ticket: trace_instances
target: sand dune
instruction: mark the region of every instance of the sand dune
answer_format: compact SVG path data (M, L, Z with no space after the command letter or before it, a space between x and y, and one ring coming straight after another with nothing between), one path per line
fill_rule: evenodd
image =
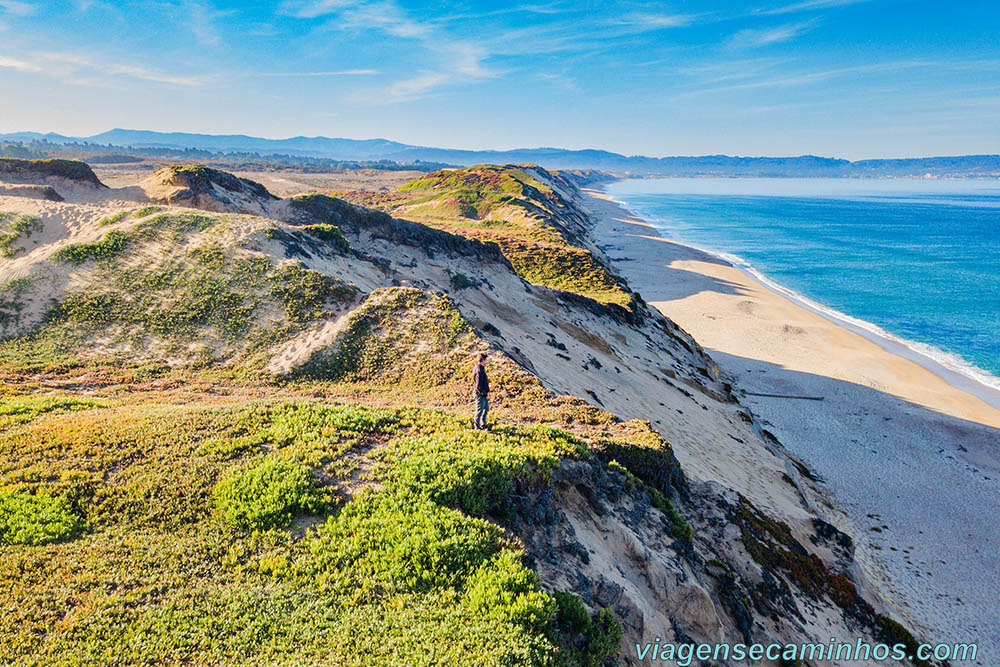
M554 401L575 395L624 419L647 420L669 443L690 485L686 498L676 498L689 522L691 554L685 556L660 512L622 498L627 478L595 473L589 465L561 469L552 495L565 520L525 528L524 537L548 586L579 590L597 605L611 607L624 624L622 663L637 664L628 657L632 646L655 636L736 642L751 632L755 640L791 642L880 636L870 607L862 621L838 599L798 586L786 559L767 566L748 550L748 515L782 523L782 539L793 539L837 574L847 574L880 614L886 611L880 596L898 594L897 581L863 547L858 571L849 541L816 517L842 528L846 521L828 506L828 496L732 397L726 376L688 333L637 301L642 317L634 320L582 296L525 282L496 248L331 200L276 200L253 184L193 171L190 182L174 182L173 171L135 187L67 190L67 202L48 202L25 197L0 197L0 209L36 216L44 224L35 246L0 264L0 283L32 274L34 295L14 327L25 333L37 326L45 305L63 298L68 290L92 285L94 267L50 260L52 253L68 244L95 241L115 230L130 231L152 216L184 220L193 206L241 212L198 216L219 225L161 238L140 238L105 268L116 270L171 262L188 269L194 260L188 251L210 240L227 253L264 258L270 266L285 266L295 257L302 267L356 286L357 294L326 304L321 314L253 355L272 373L286 375L317 355L334 354L355 309L400 289L427 295L430 316L446 302L479 331L471 340L522 373L534 375ZM122 336L107 327L81 347L81 354L117 353L133 360L153 360L181 368L203 351L229 365L246 351L208 323L181 349L169 338ZM718 288L741 292L733 313L742 318L759 307L737 275L718 277L681 269L690 280L634 281L648 297L647 284L680 291L659 296L670 303ZM636 242L635 256L666 245L606 229L622 212L597 200L598 239ZM309 244L299 232L300 225L334 220L357 254L332 245ZM551 188L565 187L567 222L588 249L593 245L575 188L554 179ZM494 399L495 417L516 422L524 411L521 394L500 394ZM265 330L281 320L281 308L254 291L261 300L255 327ZM394 321L412 327L433 321L414 308L397 314ZM399 345L412 345L401 360L426 354L417 331ZM781 612L770 606L776 574L785 580ZM380 324L365 335L392 340L391 326ZM678 246L689 262L723 266ZM667 270L650 254L651 276ZM472 349L466 346L448 353L471 359ZM926 618L903 606L904 620ZM259 207L275 217L246 215ZM469 285L455 284L456 274L467 275ZM531 508L548 500L524 497ZM827 473L827 466L810 459L810 465ZM735 369L724 349L717 356ZM778 426L769 425L783 441L787 436ZM443 393L435 404L452 405ZM617 245L607 254L621 260ZM163 205L146 207L152 197Z

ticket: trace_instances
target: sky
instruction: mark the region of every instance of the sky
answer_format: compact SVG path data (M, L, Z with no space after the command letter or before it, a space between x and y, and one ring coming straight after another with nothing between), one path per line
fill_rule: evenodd
M416 145L474 149L531 147L598 148L630 155L816 155L861 158L1000 153L1000 4L994 1L844 0L788 0L633 2L540 0L523 4L473 1L421 2L398 0L287 0L272 3L219 0L135 0L131 2L0 0L0 132L35 131L85 136L116 128L235 134L280 138L298 135L390 139Z

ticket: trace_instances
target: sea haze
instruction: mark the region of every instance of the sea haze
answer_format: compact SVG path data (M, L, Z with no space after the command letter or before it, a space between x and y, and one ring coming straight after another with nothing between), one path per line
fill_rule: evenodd
M824 308L855 319L855 325L905 341L910 347L992 387L1000 387L1000 180L722 179L718 178L621 181L606 187L609 195L658 228L662 236L722 255Z

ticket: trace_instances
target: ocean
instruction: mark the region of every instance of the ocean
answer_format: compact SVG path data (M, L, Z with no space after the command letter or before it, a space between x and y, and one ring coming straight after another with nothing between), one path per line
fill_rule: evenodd
M921 355L966 379L1000 389L1000 180L723 179L707 178L619 181L605 187L608 195L656 227L662 236L724 257L767 283L832 318Z

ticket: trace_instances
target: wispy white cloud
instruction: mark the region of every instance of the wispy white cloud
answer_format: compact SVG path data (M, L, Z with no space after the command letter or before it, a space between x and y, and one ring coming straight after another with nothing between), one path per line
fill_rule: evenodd
M789 61L776 58L758 57L756 58L741 58L737 60L714 60L710 62L683 66L676 69L678 73L696 80L702 86L706 86L718 84L727 84L734 81L743 81L768 74Z
M542 25L521 27L504 30L481 42L491 54L521 56L529 55L552 54L601 47L601 41L592 30L570 30L562 25ZM606 41L603 46L608 46Z
M541 80L568 91L574 92L578 92L580 88L576 80L567 74L566 70L557 73L549 72L540 73L537 77Z
M451 81L451 77L448 73L429 71L424 71L411 78L396 81L385 88L383 98L374 100L383 103L392 103L410 100L421 96L433 89Z
M36 52L34 53L21 53L16 57L0 54L0 68L54 77L70 83L85 83L89 85L109 82L118 77L124 77L156 83L180 86L198 86L206 84L210 77L201 77L165 72L136 65L98 61L86 55L61 52Z
M478 19L515 14L542 15L553 15L565 13L570 9L565 3L557 1L545 4L525 4L508 7L503 7L483 12L467 13L449 12L447 16L442 18L449 22L470 19Z
M901 60L846 67L817 70L768 74L766 66L760 69L740 70L739 63L732 64L736 82L726 84L726 77L717 77L697 78L692 84L692 89L674 96L674 100L708 94L759 89L801 87L847 76L856 77L892 73L916 69L923 71L938 66L934 63L918 60ZM712 85L721 81L724 85Z
M285 13L300 18L316 18L330 14L359 3L355 0L287 0L280 5L280 10Z
M200 45L211 47L218 47L222 45L222 38L218 25L219 20L228 18L237 14L237 10L218 10L210 0L171 0L167 3L156 0L159 11L162 15L172 21L178 29L190 33Z
M655 31L684 27L695 22L700 15L644 11L619 14L610 18L606 14L591 17L576 6L556 2L518 5L471 14L452 13L415 17L400 6L396 0L286 0L280 10L283 14L315 20L328 17L323 31L377 31L389 36L412 41L430 56L416 74L390 83L380 91L356 92L351 99L370 101L380 100L395 103L423 97L450 85L476 83L501 76L507 73L489 62L500 58L516 58L520 61L531 55L573 53L595 53L615 48L615 41ZM531 21L509 22L491 29L485 21L490 17L516 13L535 16L571 14L572 18L535 23ZM475 20L474 31L484 35L474 40L457 34L459 22L468 30L470 20ZM569 80L564 74L559 81Z
M631 13L590 21L573 19L553 23L529 25L501 30L479 42L491 55L518 56L575 53L591 55L633 47L630 41L656 31L686 27L702 20L703 15L688 14ZM674 47L659 43L657 47L658 52Z
M371 103L390 104L416 99L430 94L435 90L451 84L475 82L495 77L500 73L484 65L490 53L479 43L451 36L433 21L412 17L393 0L310 0L287 3L281 7L285 13L302 18L315 19L329 17L323 29L341 31L375 31L416 43L430 56L428 67L420 68L416 74L390 83L381 89L355 92L350 99Z
M800 12L805 11L813 11L844 6L858 4L872 0L803 0L803 1L767 9L761 9L756 11L756 13L771 15L776 15Z
M812 28L816 24L816 19L805 21L785 24L767 28L747 28L739 31L726 40L725 45L731 48L749 48L760 47L785 42L795 38Z
M224 18L235 13L234 11L218 11L214 6L193 0L187 0L181 4L181 9L185 15L183 20L200 43L207 46L219 46L222 40L216 25L217 19Z
M339 9L329 12L336 14L333 25L339 29L349 30L353 29L378 30L397 37L420 40L429 40L435 33L432 23L411 18L394 0L367 1L343 3Z
M109 74L116 76L126 76L137 79L158 83L168 84L178 86L195 87L205 85L211 77L202 77L172 74L131 65L101 65L91 64L90 67L104 67Z
M644 13L633 13L614 18L608 21L609 25L627 26L641 32L671 28L690 26L698 16L690 14Z
M15 16L29 16L33 14L37 11L37 5L19 0L0 0L0 9L3 13Z
M264 72L258 73L259 76L272 77L328 77L351 76L371 76L380 74L380 70L376 69L347 69L349 70L327 71L278 72Z
M0 68L9 69L25 72L36 72L41 71L39 67L30 62L2 55L0 55Z

